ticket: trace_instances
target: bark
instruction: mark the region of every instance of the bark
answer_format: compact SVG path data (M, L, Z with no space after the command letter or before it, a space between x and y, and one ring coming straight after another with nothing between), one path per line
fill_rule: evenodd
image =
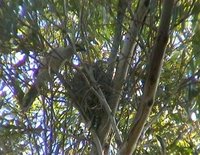
M105 151L109 149L107 140L106 140L110 132L112 126L117 136L116 137L117 141L122 141L118 131L117 126L115 122L115 119L112 112L111 107L110 107L108 102L105 100L104 99L103 95L101 95L97 98L103 103L107 115L102 115L101 118L102 122L100 125L98 131L97 129L97 134L99 138L100 142L102 146L102 150L104 151L104 155L108 154L108 151ZM113 72L115 65L114 61L115 62L117 55L119 46L121 42L122 36L122 34L123 22L127 6L129 2L130 4L130 0L119 0L118 2L118 6L117 17L115 23L115 30L114 35L113 46L111 50L111 55L109 59L109 66L108 73L110 76L114 73ZM98 92L100 94L98 90L97 92L97 96L98 96Z
M133 56L137 38L139 33L138 33L144 22L144 20L147 14L150 0L141 0L139 4L139 6L133 17L133 19L129 30L125 36L125 37L122 49L119 63L117 67L117 68L113 82L114 83L113 90L114 90L112 95L110 98L109 102L110 106L113 111L114 114L118 106L123 84L127 76L127 71L128 73L129 66L131 59L132 55Z
M128 136L121 149L119 154L124 155L124 154L129 155L133 153L136 148L137 143L140 136L144 127L146 121L151 111L152 107L154 103L155 95L157 88L160 76L160 72L162 67L163 58L168 40L169 29L171 14L173 6L174 1L172 0L164 0L163 4L163 8L161 18L161 20L157 37L154 47L152 51L152 57L150 60L150 66L148 71L146 83L145 84L143 97L138 111L136 115L132 126L133 126Z
M115 25L114 36L113 41L113 45L111 50L111 54L109 60L109 69L108 73L111 75L113 75L114 70L116 63L114 62L116 62L118 50L122 39L122 35L123 23L125 15L126 9L128 5L130 2L130 0L119 0L118 5L117 20L116 18Z
M105 150L104 148L108 148L103 146L107 146L106 139L106 138L110 132L112 126L114 131L116 135L116 141L118 145L121 145L121 139L118 133L117 128L115 125L114 119L112 121L112 117L114 118L115 112L118 105L121 92L124 80L126 78L128 70L132 55L133 55L133 49L135 48L136 42L135 44L138 34L138 33L143 24L144 19L148 12L149 0L144 0L140 1L139 6L134 16L132 21L131 26L125 37L121 54L122 59L121 60L118 65L116 75L114 79L113 93L108 101L110 108L105 108L108 109L112 109L112 113L109 112L107 116L105 115L102 116L103 123L100 125L98 133L99 138L102 145L102 149ZM121 37L122 24L121 27L119 21L115 23L119 25L116 26L116 31L117 29L121 32L115 35L115 40L112 51L111 58L113 61L115 60L119 45L119 41L122 36ZM120 19L118 20L123 21L123 17L125 13L124 10L119 10L122 11L118 14ZM127 7L128 0L126 0L126 5L123 6L123 8ZM111 70L108 70L112 72L113 65L111 65ZM120 0L119 3L123 2Z

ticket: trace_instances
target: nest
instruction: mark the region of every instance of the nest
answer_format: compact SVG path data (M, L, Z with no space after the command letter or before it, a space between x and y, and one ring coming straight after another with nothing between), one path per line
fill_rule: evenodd
M94 86L100 87L104 95L107 100L111 94L111 79L109 75L107 74L106 70L106 66L104 62L96 62L96 63L89 65L85 65L83 69L82 68L80 72L76 71L74 75L70 82L71 90L73 94L73 99L76 104L76 106L81 113L84 117L85 121L89 121L93 123L95 119L99 119L100 115L105 114L107 114L106 113L97 96L91 88ZM88 72L86 72L86 68L94 78L95 79L95 83L90 80L92 79L88 76Z

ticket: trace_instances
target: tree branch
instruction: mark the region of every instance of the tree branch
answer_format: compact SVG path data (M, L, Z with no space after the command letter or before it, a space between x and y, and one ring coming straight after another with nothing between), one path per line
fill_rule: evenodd
M138 36L138 33L140 29L147 14L150 0L141 0L139 4L139 6L135 14L134 14L132 22L129 30L125 36L125 37L121 53L121 60L120 60L115 74L113 90L114 90L112 95L111 96L109 101L111 109L113 110L113 114L114 114L118 106L119 100L120 100L120 96L122 89L124 80L126 79L127 73L131 59L132 55L133 57L133 52L136 46L136 40Z
M152 51L152 57L150 60L150 66L148 71L146 83L145 84L143 97L138 111L137 112L133 123L133 127L131 130L127 139L123 145L121 151L120 149L120 154L122 154L131 155L136 148L137 143L140 136L144 127L144 125L151 111L152 107L154 103L155 95L157 88L160 76L160 72L162 67L163 58L168 40L169 31L171 15L172 10L174 1L172 0L164 0L163 9L162 13L161 20L157 37L154 47Z
M121 42L122 38L122 34L123 22L126 10L127 7L130 0L119 0L118 4L117 17L115 21L115 29L114 31L115 35L114 33L113 43L111 51L111 54L109 60L109 69L108 73L111 75L113 75L114 68L116 64L114 63L116 60L119 46Z

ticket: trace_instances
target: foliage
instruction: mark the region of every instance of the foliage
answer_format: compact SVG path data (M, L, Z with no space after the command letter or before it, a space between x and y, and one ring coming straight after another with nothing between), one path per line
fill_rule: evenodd
M94 146L94 134L101 135L101 131L110 118L113 126L111 116L103 108L102 101L98 97L101 89L109 105L111 94L120 92L120 90L112 90L119 63L124 58L121 52L124 44L123 40L130 27L139 2L108 0L110 1L90 0L42 0L15 0L0 1L0 52L0 75L1 79L0 84L0 134L2 138L0 144L0 154L18 154L22 153L31 154L89 154ZM200 116L200 63L199 44L200 40L199 9L200 3L196 0L183 0L174 2L171 20L168 43L166 49L155 101L150 116L145 125L139 140L135 154L197 154L200 150L200 126L199 122ZM141 102L148 69L152 51L158 32L158 27L160 23L162 8L162 1L152 0L149 5L149 9L140 29L138 30L132 57L131 56L127 75L121 82L123 87L121 88L120 101L115 111L112 105L113 115L116 125L123 140L127 138L137 111ZM63 65L60 69L60 73L68 83L67 87L57 75L46 86L43 93L37 98L29 111L23 112L20 106L24 96L34 82L34 76L39 64L39 58L47 54L47 51L53 47L75 45L76 43L82 46L85 52L76 52L71 65ZM107 136L104 132L106 144L110 146L110 154L116 154L119 148L115 129L107 131ZM85 74L91 85L86 85L83 77L79 78L79 72ZM90 66L93 70L95 82L90 79ZM85 69L89 68L89 73Z

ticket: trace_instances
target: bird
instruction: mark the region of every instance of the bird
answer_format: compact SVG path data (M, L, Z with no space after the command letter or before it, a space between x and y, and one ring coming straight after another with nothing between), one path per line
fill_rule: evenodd
M51 81L51 80L53 76L54 75L58 73L59 69L61 66L65 61L69 61L72 59L74 52L72 47L70 46L66 47L60 47L52 49L50 51L47 55L40 60L40 64L38 68L38 71L36 75L34 83L32 85L28 91L24 96L21 104L20 104L22 111L26 112L31 106L36 98L39 94L39 89L43 87L45 83Z

